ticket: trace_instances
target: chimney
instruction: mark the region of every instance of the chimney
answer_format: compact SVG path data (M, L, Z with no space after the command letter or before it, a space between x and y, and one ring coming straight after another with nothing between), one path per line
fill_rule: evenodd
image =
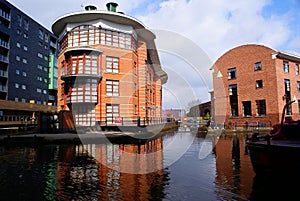
M85 5L85 10L88 11L92 11L97 10L97 7L93 5L87 5L86 7Z
M113 2L108 3L106 4L107 10L112 12L116 12L116 7L117 9L118 4Z

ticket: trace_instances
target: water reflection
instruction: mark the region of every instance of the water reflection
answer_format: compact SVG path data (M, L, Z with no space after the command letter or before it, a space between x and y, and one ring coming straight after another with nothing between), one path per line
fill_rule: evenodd
M223 199L228 200L247 200L251 192L252 186L252 181L255 174L252 169L251 162L249 156L245 150L245 144L246 136L242 134L236 135L222 135L218 140L216 148L216 174L217 172L216 181L216 194Z
M206 132L190 131L181 131L160 136L155 139L133 144L104 143L75 145L45 145L37 147L0 147L0 190L1 200L140 200L257 200L277 197L280 192L289 193L291 188L286 188L288 182L287 179L278 179L255 176L245 148L246 135L226 135L216 136ZM189 144L193 140L182 156L180 148L172 145L180 146L180 142ZM180 155L177 161L166 167L165 163Z
M114 144L98 144L55 146L41 146L36 149L28 147L22 148L3 148L1 156L1 174L0 178L1 184L1 195L11 200L125 200L135 198L138 200L150 200L156 198L160 199L164 197L164 189L168 181L168 172L164 171L162 167L162 152L154 158L149 158L140 161L126 160L129 158L123 158L121 153L127 152L132 153L138 153L155 152L162 149L162 140L161 137L143 144L134 145ZM110 166L127 166L127 168L139 170L154 166L158 166L157 171L147 174L132 174L124 173L108 167L104 163Z

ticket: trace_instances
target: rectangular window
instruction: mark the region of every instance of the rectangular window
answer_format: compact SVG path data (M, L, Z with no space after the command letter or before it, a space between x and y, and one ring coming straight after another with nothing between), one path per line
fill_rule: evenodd
M298 100L298 113L300 116L300 100Z
M284 73L289 73L289 63L287 61L283 61L283 67Z
M28 19L24 19L23 22L23 27L27 32L29 28L29 23Z
M291 99L291 95L290 86L290 81L289 79L285 79L284 82L285 91L284 98L287 104ZM286 109L286 113L287 115L291 115L292 113L292 107L290 104Z
M256 80L256 89L263 88L263 81L261 80Z
M238 100L237 89L237 85L229 85L229 89L230 103L230 108L231 116L234 117L238 117Z
M42 41L44 37L43 30L41 29L39 29L38 34L38 36Z
M251 101L244 101L242 102L243 106L243 115L244 117L248 117L252 116Z
M256 100L256 116L266 116L266 101L264 100Z
M45 32L44 39L45 37L45 42L47 42L48 44L49 39L49 35L46 33Z
M262 70L262 66L261 62L256 62L255 65L255 69L253 70L257 71Z
M115 57L108 57L107 55L106 60L106 72L113 73L119 73L119 58Z
M17 22L17 23L21 28L22 24L22 16L20 15L18 15Z
M296 75L299 75L299 64L296 64Z
M111 80L107 80L106 83L106 95L109 96L119 96L119 81Z
M297 81L297 87L299 93L300 91L300 81Z
M115 123L116 118L119 118L120 114L119 116L119 105L115 104L107 104L106 107L106 116L107 120L106 118L108 124L111 123Z
M236 77L236 68L230 68L232 69L228 69L228 78L229 80L237 78Z

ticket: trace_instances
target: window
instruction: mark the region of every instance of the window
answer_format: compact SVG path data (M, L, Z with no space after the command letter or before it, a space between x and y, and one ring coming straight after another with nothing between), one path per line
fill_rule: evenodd
M41 58L43 58L43 55L40 53L38 53L38 57Z
M42 82L43 80L44 79L40 76L37 76L37 80Z
M48 44L49 36L46 32L45 34L44 37L45 38L45 42L47 42Z
M27 64L27 59L25 58L23 58L22 61L24 64Z
M25 100L27 99L23 98L20 100L25 103L27 101Z
M264 100L256 100L256 116L266 116L266 101Z
M300 114L300 100L298 100L298 114Z
M119 71L119 59L115 57L106 57L106 72L114 73L118 73Z
M15 88L19 88L19 84L17 83L15 83Z
M229 80L237 78L236 77L236 68L230 68L232 69L228 69L228 78Z
M38 32L38 36L42 41L44 38L44 36L42 28L41 30L40 28Z
M43 94L47 94L47 90L44 89L43 92Z
M23 50L27 52L28 51L28 47L24 45L23 49L25 49Z
M251 101L244 101L242 102L243 106L243 115L244 117L248 117L252 116L251 103Z
M38 64L37 68L40 70L44 69L43 68L43 66L39 64Z
M133 72L136 76L137 74L137 63L138 62L134 61L134 66L133 71L135 72Z
M28 38L28 34L26 33L24 33L23 36L24 38Z
M17 47L20 48L21 46L21 45L18 41L17 43Z
M22 16L20 15L16 16L18 17L17 19L17 23L21 28L22 24Z
M261 80L256 80L256 89L263 88L263 81Z
M16 69L15 73L18 75L20 75L20 70Z
M289 73L289 63L287 61L283 61L283 67L284 73Z
M37 92L40 93L42 92L42 89L38 88L37 87Z
M21 35L21 30L19 29L17 29L17 35Z
M115 123L116 118L119 117L119 105L113 104L107 104L106 107L106 117L107 123Z
M234 117L238 117L238 100L237 89L237 85L229 85L229 90L230 102L230 106L231 116Z
M284 81L285 93L283 99L284 100L285 100L287 104L291 99L290 83L290 80L286 79ZM290 104L286 109L286 113L287 115L291 115L292 113L292 107Z
M24 19L23 22L23 27L27 32L29 28L29 23L28 19Z
M297 81L297 86L299 93L300 91L300 81Z
M16 58L17 61L20 61L20 56L17 55Z
M111 80L107 80L106 83L106 95L109 96L119 96L119 81Z
M262 66L261 62L256 62L255 65L255 69L253 70L257 71L262 70Z
M25 90L27 89L26 85L22 85L22 89Z
M296 75L299 75L299 64L296 64Z
M19 100L19 98L17 97L15 97L15 102L18 102Z
M24 77L27 77L27 73L23 71L22 74Z

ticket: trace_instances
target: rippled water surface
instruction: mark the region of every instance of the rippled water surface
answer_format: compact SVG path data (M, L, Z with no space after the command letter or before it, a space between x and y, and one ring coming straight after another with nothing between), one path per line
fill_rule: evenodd
M203 135L191 132L174 132L141 143L127 144L117 143L74 145L46 145L35 147L1 147L0 156L1 163L0 168L0 200L144 200L256 200L273 197L267 194L273 190L267 187L275 183L267 178L258 178L253 172L249 157L245 148L245 138L244 134L215 136L209 135Z

